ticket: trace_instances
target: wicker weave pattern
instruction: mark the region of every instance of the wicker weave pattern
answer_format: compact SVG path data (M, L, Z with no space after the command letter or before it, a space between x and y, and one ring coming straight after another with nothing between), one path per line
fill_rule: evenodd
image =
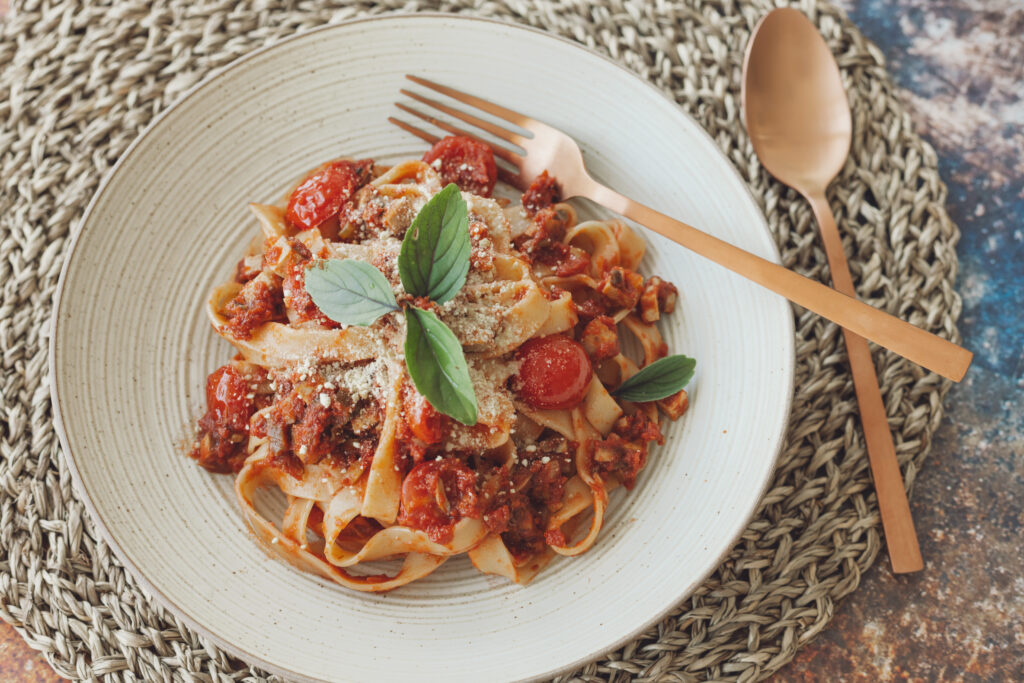
M16 626L63 676L90 681L181 681L276 680L231 659L191 632L143 594L96 533L72 487L51 422L46 359L51 301L69 238L101 178L152 117L207 74L253 49L308 28L370 13L423 9L472 12L540 26L605 52L670 93L709 131L760 200L788 267L827 281L828 271L808 206L762 171L741 126L738 94L743 47L756 20L775 3L764 0L500 0L329 2L138 0L110 3L24 0L0 28L0 265L3 422L0 438L0 616ZM583 680L749 681L764 678L781 667L830 620L836 600L852 592L881 549L880 526L841 336L836 327L798 309L796 393L788 439L774 482L757 516L722 566L675 613L630 645L573 674ZM953 289L958 231L947 217L934 152L914 134L884 68L881 55L833 6L809 0L795 4L815 19L838 58L854 111L854 147L832 198L861 297L920 326L956 340L960 301ZM875 355L890 420L909 487L924 459L941 414L946 383L889 354Z

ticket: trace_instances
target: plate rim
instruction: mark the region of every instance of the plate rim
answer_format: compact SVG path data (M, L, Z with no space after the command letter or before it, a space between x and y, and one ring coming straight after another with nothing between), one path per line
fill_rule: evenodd
M56 369L57 333L67 276L85 227L97 204L126 160L131 157L145 138L185 102L212 85L223 75L270 51L315 34L339 30L355 24L419 19L479 22L530 32L561 42L612 65L668 102L679 114L688 119L713 147L743 189L743 197L763 220L763 226L768 232L771 261L781 265L781 254L763 213L746 181L703 126L661 89L610 57L571 39L546 30L507 19L445 12L410 12L400 11L371 16L358 17L301 31L275 42L260 47L212 71L184 92L141 131L104 175L74 228L55 291L48 331L50 335L47 358L53 423L75 489L103 540L112 550L123 566L149 595L193 630L236 658L272 673L306 683L322 683L326 680L308 676L267 661L260 656L215 634L161 591L129 557L110 530L85 486L64 427ZM634 640L651 626L665 618L720 566L755 516L775 474L787 431L794 396L796 360L795 321L792 314L784 316L788 331L785 375L786 391L784 419L771 447L774 452L758 493L743 516L744 521L711 566L692 581L666 607L650 616L641 627L619 638L612 644L581 658L518 681L535 681L544 680L579 667Z

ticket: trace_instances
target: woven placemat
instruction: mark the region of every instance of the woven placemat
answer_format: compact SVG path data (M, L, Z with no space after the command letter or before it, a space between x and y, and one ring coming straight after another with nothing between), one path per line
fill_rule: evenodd
M378 3L179 0L100 2L22 0L0 28L0 260L3 423L0 438L0 612L65 677L94 681L188 681L275 680L228 657L188 629L145 595L101 540L75 494L51 424L47 356L51 301L70 236L98 183L127 146L153 118L209 72L258 47L309 28L369 13L423 10L463 11L540 26L610 55L672 95L709 132L743 176L762 205L787 266L828 282L828 271L808 206L761 170L740 122L739 91L743 47L759 16L782 2L759 0L539 0L387 0ZM754 520L721 567L677 611L635 641L574 673L585 680L752 681L769 676L828 624L836 601L851 592L882 549L880 524L841 335L837 327L798 309L796 389L787 441L773 482ZM794 3L817 23L838 58L854 111L853 151L831 198L862 299L953 340L961 303L953 288L958 232L947 216L934 153L913 131L884 67L882 56L833 5L811 1ZM947 383L890 354L875 353L884 399L908 486L912 484L940 420Z

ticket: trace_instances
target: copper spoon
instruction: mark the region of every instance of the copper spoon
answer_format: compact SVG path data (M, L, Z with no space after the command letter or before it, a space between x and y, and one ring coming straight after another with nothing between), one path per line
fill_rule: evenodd
M854 298L856 294L839 233L824 191L845 164L852 138L851 114L838 67L830 50L814 25L799 10L775 9L760 20L748 44L743 67L742 104L746 127L761 163L777 179L798 191L810 204L819 225L835 289ZM844 328L844 336L891 564L895 573L915 572L924 567L870 351L866 339Z

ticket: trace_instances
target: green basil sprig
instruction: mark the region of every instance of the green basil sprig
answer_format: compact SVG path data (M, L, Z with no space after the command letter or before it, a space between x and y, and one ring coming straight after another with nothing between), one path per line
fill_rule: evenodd
M472 382L469 376L467 363L460 343L452 331L432 312L411 306L406 308L407 331L404 348L407 368L417 390L437 409L466 425L474 425L477 421L477 403Z
M407 293L416 297L428 297L439 304L452 299L464 285L468 274L471 248L468 229L468 209L457 187L450 183L421 209L405 235L398 260L400 280ZM404 350L407 368L415 388L437 410L467 425L477 424L478 406L463 349L455 334L432 312L409 305L404 308L407 328ZM314 303L328 317L344 325L370 325L382 315L399 310L391 285L380 271L368 263L352 260L325 260L306 269L305 286Z
M658 360L645 367L625 381L611 393L618 398L633 402L645 402L659 400L672 395L683 389L692 378L695 372L696 360L683 355L673 355Z
M369 326L385 313L399 310L391 285L380 271L369 263L356 260L322 260L305 271L305 287L314 303L323 313L333 320L344 325Z
M417 215L405 235L398 260L401 282L407 293L417 297L427 297L439 304L446 302L455 296L465 283L469 268L471 247L468 229L468 209L456 184L449 184L427 202Z

